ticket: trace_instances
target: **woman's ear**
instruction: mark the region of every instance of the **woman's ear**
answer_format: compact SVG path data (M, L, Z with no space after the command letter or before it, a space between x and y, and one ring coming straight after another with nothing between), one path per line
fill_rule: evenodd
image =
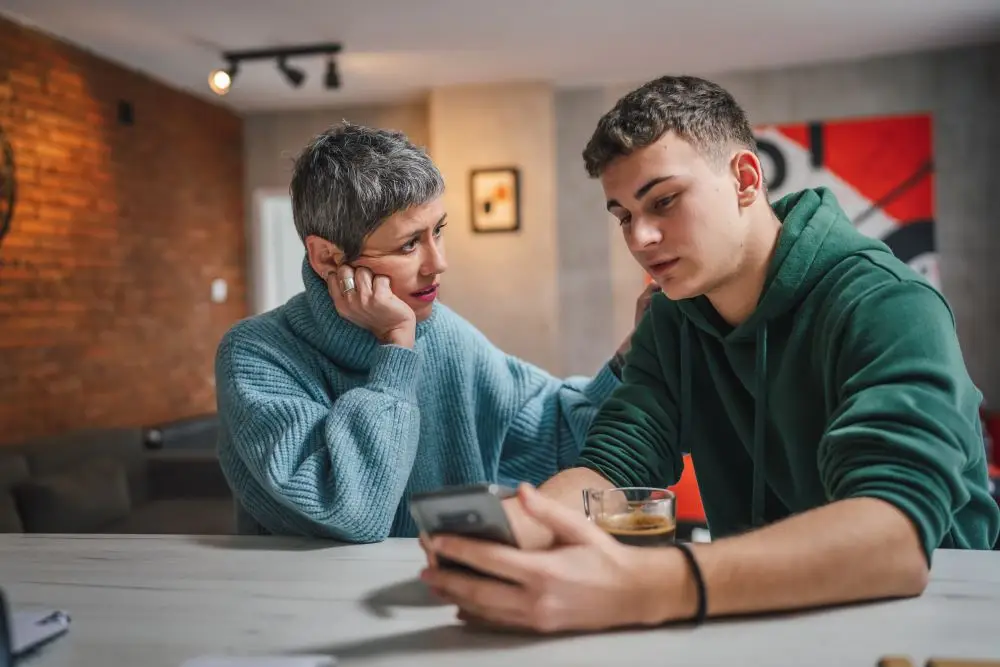
M315 235L311 235L306 238L305 243L309 264L318 275L325 280L330 275L336 272L343 254L339 247L333 243Z

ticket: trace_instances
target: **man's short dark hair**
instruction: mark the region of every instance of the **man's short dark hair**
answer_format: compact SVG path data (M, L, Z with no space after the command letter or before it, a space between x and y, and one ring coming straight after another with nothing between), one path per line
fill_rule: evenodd
M670 131L691 144L710 160L722 159L733 145L756 152L756 143L747 115L731 94L718 85L704 79L690 76L665 76L649 82L622 97L600 120L583 153L586 170L591 177L598 177L613 160L654 143Z
M310 235L316 235L337 245L344 253L348 262L356 260L362 250L365 239L393 214L432 201L444 192L442 175L423 149L412 144L402 132L371 128L343 121L314 138L296 159L290 186L294 223L303 242Z

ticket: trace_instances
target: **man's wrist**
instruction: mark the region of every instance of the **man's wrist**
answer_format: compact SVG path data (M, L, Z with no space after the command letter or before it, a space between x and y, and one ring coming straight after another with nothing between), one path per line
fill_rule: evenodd
M613 357L608 361L608 367L618 380L621 381L623 377L624 359L624 355L621 351L617 351Z
M689 620L695 617L698 611L699 598L695 579L683 554L676 548L651 548L635 547L637 568L631 568L638 571L636 584L639 592L637 610L640 615L639 622L644 625L655 626L670 622Z
M623 340L619 346L616 351L616 355L619 355L623 357L630 351L631 347L632 338L634 334L634 330Z

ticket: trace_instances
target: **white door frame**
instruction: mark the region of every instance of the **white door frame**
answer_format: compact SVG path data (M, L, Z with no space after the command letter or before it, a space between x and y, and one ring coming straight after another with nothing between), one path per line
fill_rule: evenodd
M275 188L257 188L252 194L252 202L253 212L248 236L250 296L249 305L252 314L258 314L279 305L276 291L278 283L277 268L273 254L269 254L268 248L276 242L275 231L268 224L264 217L264 207L269 199L290 197L287 189Z

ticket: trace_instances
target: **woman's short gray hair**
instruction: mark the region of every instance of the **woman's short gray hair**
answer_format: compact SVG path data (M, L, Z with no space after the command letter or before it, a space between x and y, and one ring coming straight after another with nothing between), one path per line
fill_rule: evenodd
M335 244L346 254L346 262L357 259L368 236L393 214L432 201L444 192L444 183L440 172L423 149L410 142L402 132L371 128L343 121L314 138L295 161L290 188L294 222L301 240L313 234Z

